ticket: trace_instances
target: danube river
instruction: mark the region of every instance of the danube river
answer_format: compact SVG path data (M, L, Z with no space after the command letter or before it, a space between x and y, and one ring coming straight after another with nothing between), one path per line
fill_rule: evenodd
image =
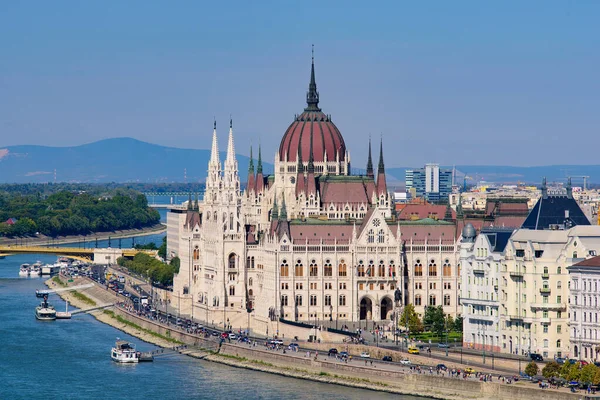
M335 399L379 399L396 398L405 400L417 398L410 396L395 396L388 394L294 379L231 367L178 355L157 358L155 362L136 365L119 365L110 360L109 352L117 337L134 342L139 350L148 351L156 347L99 322L89 315L76 315L70 320L47 322L36 321L33 310L39 302L34 293L35 289L43 287L43 278L18 278L19 264L38 261L54 262L56 257L40 255L18 255L0 260L0 343L2 347L0 357L0 399L149 399ZM50 301L59 310L66 305L57 295L50 295ZM160 242L162 235L155 235L146 239Z

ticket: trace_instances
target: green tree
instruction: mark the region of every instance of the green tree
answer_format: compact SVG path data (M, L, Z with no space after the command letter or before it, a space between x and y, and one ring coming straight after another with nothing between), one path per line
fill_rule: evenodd
M408 323L408 328L411 333L418 333L423 331L423 325L420 320L416 312L413 304L409 304L404 307L398 322L400 327L405 327Z
M560 372L560 376L565 379L568 379L569 374L571 369L571 365L567 360L561 367Z
M592 382L595 385L599 385L600 383L600 368L597 368L594 376Z
M579 368L579 363L575 363L577 364L570 365L569 372L567 376L567 379L570 380L579 380L580 374L581 374L581 370Z
M592 383L598 369L594 364L589 364L585 366L580 370L580 372L579 381L585 383Z
M423 323L426 329L430 331L435 332L437 336L441 338L446 330L446 320L444 312L442 306L429 306L425 308L425 313L423 319Z
M532 361L528 363L525 369L525 373L530 376L534 376L538 374L539 370L539 368L537 364L533 361Z
M560 374L561 366L556 361L552 361L552 362L547 363L542 370L542 374L545 378L558 377Z
M177 273L179 272L180 266L180 258L178 257L173 257L170 262L170 265L174 268L174 272Z
M454 331L463 333L463 322L464 318L460 315L456 317L454 321L454 328L453 326Z
M165 235L162 240L162 243L158 250L158 254L163 260L167 260L166 259L167 239Z

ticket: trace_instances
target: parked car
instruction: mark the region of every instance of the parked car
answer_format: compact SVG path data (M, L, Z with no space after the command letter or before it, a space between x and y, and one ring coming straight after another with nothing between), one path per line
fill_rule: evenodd
M539 362L543 362L543 358L540 354L534 353L530 353L530 359L533 361Z
M391 362L393 361L392 357L390 356L384 356L382 359L382 361Z
M579 362L581 367L585 366L589 364L587 361L581 360Z
M436 369L438 370L445 371L447 370L447 366L444 365L446 364L437 364Z
M338 349L336 348L331 348L328 353L328 355L333 355L338 354Z
M469 374L474 374L476 371L471 367L466 367L464 371Z
M438 346L438 348L449 348L449 345L445 343L439 343Z
M339 355L342 359L345 358L351 358L348 352L344 351L343 351L339 353Z
M361 358L370 358L370 354L367 352L362 352L360 355Z
M404 365L410 365L411 363L411 361L407 358L405 358L401 360L400 363Z
M409 347L408 349L408 353L411 354L418 354L420 353L418 348L414 347Z
M296 343L292 343L288 346L288 350L295 351L297 351L299 349L299 345Z
M274 344L278 345L282 345L284 344L282 340L276 339L275 339L271 342Z
M561 365L565 363L566 359L562 357L559 357L555 359L556 362Z
M520 374L520 378L523 379L528 380L532 380L532 377L525 373L526 372L521 372Z
M234 340L235 340L237 336L235 335L237 334L231 333L228 334L229 339Z

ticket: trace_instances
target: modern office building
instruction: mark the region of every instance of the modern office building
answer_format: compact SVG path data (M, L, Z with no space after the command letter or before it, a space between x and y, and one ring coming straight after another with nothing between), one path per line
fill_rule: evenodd
M440 169L439 164L426 164L424 168L408 170L405 173L405 177L406 191L409 192L413 189L417 197L422 197L431 202L448 201L448 197L452 192L452 170Z

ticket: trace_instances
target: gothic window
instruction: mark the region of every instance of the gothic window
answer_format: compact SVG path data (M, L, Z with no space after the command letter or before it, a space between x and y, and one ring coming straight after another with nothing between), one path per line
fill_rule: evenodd
M281 298L281 305L284 306L288 306L288 296L286 295L282 295Z
M385 236L383 228L378 231L378 243L384 243L385 241Z
M364 277L365 275L365 268L362 260L360 260L357 269L357 273L359 277Z
M324 276L326 276L331 277L332 275L332 264L331 264L329 259L327 259L324 265Z
M437 266L434 260L432 259L429 264L428 269L428 275L432 277L438 276L437 275Z
M420 276L418 277L423 276L423 269L421 261L418 259L417 259L414 266L414 275L415 277Z
M378 276L381 277L385 277L385 268L384 261L382 260L380 260L378 268Z
M249 278L249 286L252 286L253 282L253 279L251 278Z
M374 243L375 239L374 238L374 232L371 228L368 232L368 243Z
M246 268L250 268L250 258L248 255L246 262Z
M331 303L331 295L326 295L324 299L325 305L325 306L329 306L333 305Z
M373 277L375 274L375 270L374 261L372 260L370 260L369 263L367 270L367 276L369 277Z
M436 296L434 295L430 295L429 298L429 305L431 306L435 306L436 304Z
M315 295L311 295L310 298L310 305L313 306L317 306L317 296Z
M252 269L256 268L255 267L255 258L253 255L251 258L251 262L250 264Z
M286 260L282 260L284 261L281 264L280 271L280 275L283 277L288 277L289 275L289 266Z
M448 306L452 305L450 304L451 298L450 300L451 296L447 294L445 295L444 296L444 306Z
M199 249L197 245L194 249L193 254L193 259L195 260L199 260Z
M344 260L342 259L339 264L338 267L338 275L341 277L346 277L347 275L347 266Z
M235 288L234 286L230 286L229 289L229 295L231 296L235 296Z
M214 212L213 214L213 218L216 223L217 221L217 212Z
M420 305L422 304L422 300L421 295L419 295L419 294L415 296L415 305L421 306Z
M450 262L447 258L444 262L443 267L443 276L446 277L450 277L452 274Z
M223 219L222 221L224 224L227 219L227 213L223 213Z
M231 253L229 256L228 260L229 268L236 268L236 255L235 253Z
M391 277L395 277L396 275L394 260L390 260L389 267L388 276Z
M318 276L318 267L315 262L315 260L312 260L310 266L310 275L311 277L315 277Z
M344 295L340 295L339 298L339 306L345 306L346 304L346 296Z
M303 265L301 261L302 260L297 260L297 262L295 265L295 276L300 277L304 276L303 275Z
M249 297L253 296L253 290L251 289L249 289L248 294Z
M302 296L300 295L296 295L296 305L298 306L302 306Z
M234 218L233 213L230 213L229 222L229 229L232 230L233 230L233 224Z

